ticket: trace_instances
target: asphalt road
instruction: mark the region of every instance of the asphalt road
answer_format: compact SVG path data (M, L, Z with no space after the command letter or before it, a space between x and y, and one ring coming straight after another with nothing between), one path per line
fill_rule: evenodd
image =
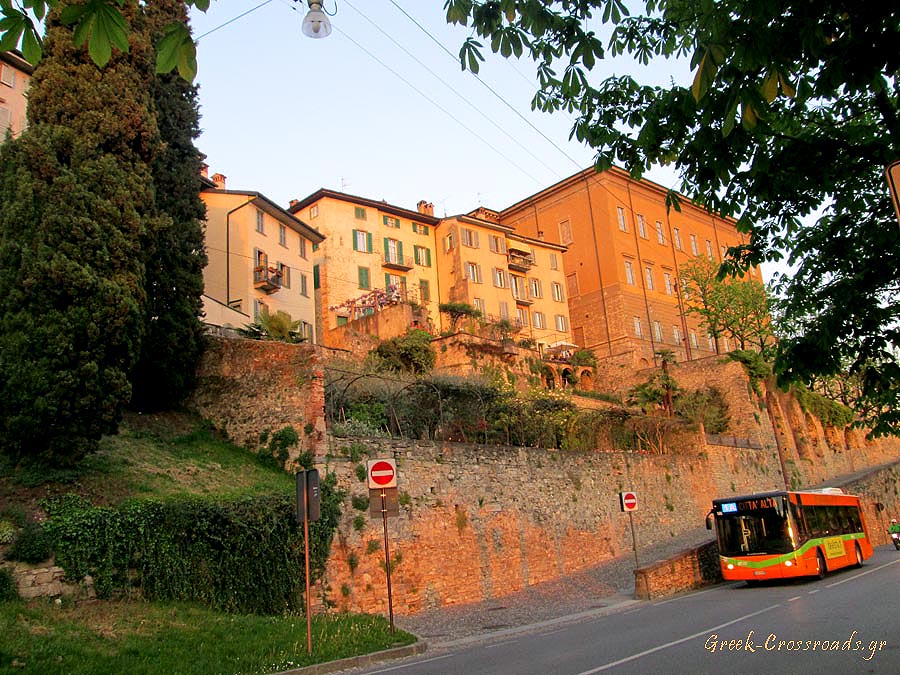
M849 569L831 573L823 581L798 580L749 588L742 583L730 583L663 601L625 604L617 611L534 628L511 635L497 634L484 640L437 645L420 656L402 661L385 663L357 672L405 675L522 675L591 675L598 673L698 674L703 673L782 673L801 674L900 673L900 554L892 547L880 547L861 569Z

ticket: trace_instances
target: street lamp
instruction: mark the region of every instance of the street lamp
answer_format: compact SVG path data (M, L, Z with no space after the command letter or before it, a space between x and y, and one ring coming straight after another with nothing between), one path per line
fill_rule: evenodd
M332 28L329 20L326 14L322 9L321 3L314 0L307 0L310 10L303 21L302 28L302 33L308 37L316 39L324 38L330 35Z

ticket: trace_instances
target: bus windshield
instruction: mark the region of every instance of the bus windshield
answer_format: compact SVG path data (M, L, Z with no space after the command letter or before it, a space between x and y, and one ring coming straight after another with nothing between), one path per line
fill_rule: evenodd
M716 527L719 551L721 555L728 556L779 554L791 552L795 547L791 537L788 519L773 509L761 509L736 513L717 514Z

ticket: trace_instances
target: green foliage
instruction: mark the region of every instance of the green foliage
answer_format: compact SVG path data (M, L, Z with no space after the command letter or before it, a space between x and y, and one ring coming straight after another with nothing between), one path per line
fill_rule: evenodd
M728 354L728 358L737 361L742 364L749 379L751 388L758 396L762 396L762 391L760 386L760 382L764 381L772 375L772 366L760 352L745 350L734 350Z
M19 598L17 586L12 574L11 570L5 567L0 567L0 603L16 600Z
M839 428L844 428L852 424L855 419L854 411L841 403L800 385L794 385L791 390L804 412L811 414L820 420L823 425Z
M689 392L682 392L674 398L674 409L676 414L694 424L702 423L706 432L712 434L720 434L728 431L730 420L729 406L724 396L720 390L714 387L707 387L703 389Z
M368 423L364 421L360 421L353 418L349 418L343 421L338 421L333 423L332 432L337 437L387 437L391 435L381 428L372 426Z
M439 304L439 311L448 315L451 321L451 326L449 334L455 333L459 322L462 318L476 319L481 317L481 312L471 305L464 302L448 302Z
M353 527L355 531L359 532L366 528L367 521L366 516L359 514L353 518Z
M64 568L68 579L79 579L90 573L99 597L111 597L137 585L146 599L191 600L228 612L275 614L297 610L303 584L303 532L295 523L293 494L224 501L188 497L169 501L130 501L116 508L89 506L83 499L63 498L45 500L44 505L50 516L44 527L54 543L57 564ZM323 573L333 533L337 526L342 496L335 488L336 478L330 473L321 483L321 519L310 524L310 560L312 581Z
M359 462L363 455L367 455L368 453L365 445L361 443L356 442L350 444L348 451L348 457L351 462Z
M262 312L254 322L236 330L243 336L255 340L277 341L291 343L300 343L306 340L301 331L301 320L293 321L288 313L279 310L274 313Z
M589 349L578 349L569 360L569 362L572 366L597 367L597 358L593 351Z
M367 480L368 473L365 465L361 464L357 464L354 470L354 472L359 482L363 482Z
M587 390L576 389L573 393L578 396L586 397L604 401L615 404L622 405L623 401L621 396L610 392L586 391Z
M375 359L378 370L424 374L429 372L433 369L436 358L436 351L431 344L432 336L426 331L419 329L410 329L403 335L382 341L373 351L370 355Z
M10 560L16 560L33 564L41 563L49 559L52 554L52 542L41 524L32 520L28 520L16 535L6 554L6 558Z
M369 498L365 495L352 495L351 499L351 503L352 507L356 510L363 511L367 511L369 507Z

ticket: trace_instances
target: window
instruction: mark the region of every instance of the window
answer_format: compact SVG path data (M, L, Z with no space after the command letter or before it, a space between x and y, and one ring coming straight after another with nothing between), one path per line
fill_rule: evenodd
M677 326L673 326L673 340L676 345L682 345L682 336L680 330Z
M568 332L569 328L568 318L563 315L555 315L555 322L556 330L563 332Z
M627 232L627 224L626 224L624 208L620 206L621 207L617 207L617 215L618 225L619 229L623 232Z
M546 326L546 320L543 312L535 311L532 315L532 324L534 328L540 329L544 329Z
M693 255L699 255L699 251L697 241L696 235L690 234L691 251Z
M528 300L526 282L524 277L510 274L510 280L514 298L521 300Z
M268 308L266 304L262 301L258 299L253 299L253 313L254 319L258 319L262 316L268 314Z
M300 294L305 297L308 297L308 278L306 274L302 273L300 275Z
M639 237L647 239L645 221L644 216L640 214L637 215Z
M687 299L690 297L690 286L686 282L684 278L682 278L680 284L681 282L681 291L684 298Z
M625 268L625 275L627 284L634 285L635 281L632 262L627 260L624 262Z
M358 280L359 288L366 290L370 289L370 279L369 268L365 267L358 267Z
M635 316L633 318L634 332L637 337L643 337L642 332L641 322L639 317Z
M397 240L385 237L383 242L384 246L383 253L385 262L403 265L405 262L403 258L402 243Z
M529 281L529 285L530 293L532 298L543 298L542 287L540 279L532 278Z
M469 262L465 262L465 277L466 279L475 283L482 283L481 266L475 263Z
M571 225L569 220L565 220L559 223L560 244L567 245L572 244L574 240Z
M713 251L712 244L710 240L706 240L705 242L706 246L706 249L708 257L712 259L713 257Z
M383 224L388 227L399 229L400 227L400 220L397 218L385 215L383 217Z
M682 250L682 245L679 228L673 228L673 238L675 246L677 250Z
M5 136L6 131L11 125L11 114L9 109L0 106L0 136Z
M365 208L361 207L355 207L355 218L361 220L367 220L367 214Z
M307 240L301 236L299 240L299 254L301 258L306 259L307 257Z
M429 248L420 246L414 245L414 260L415 264L426 267L431 267L431 256Z
M371 233L361 230L353 230L353 250L356 251L371 253L373 251L372 242L372 237Z
M499 310L500 318L503 319L508 320L510 317L508 303L504 301L500 301L499 306Z
M646 286L648 290L654 290L652 267L645 267Z
M518 307L516 309L516 322L518 326L524 327L528 326L528 310L524 308Z
M561 284L557 282L552 282L551 287L552 297L554 301L560 302L564 301L563 289Z
M567 290L569 297L577 297L579 294L579 285L577 275L574 271L573 273L566 275Z
M723 342L724 350L726 353L730 351L730 346L729 341L727 337L722 338Z
M479 248L479 241L478 232L467 228L461 228L461 241L462 245L473 248Z
M418 234L427 235L429 234L429 227L415 222L412 222L412 228L413 232Z
M454 239L454 235L451 231L444 239L444 248L445 254L453 250L455 243Z
M698 337L696 331L692 330L690 332L690 340L691 346L695 348L699 348Z
M721 247L721 254L722 258L725 258L727 255L727 246L723 245Z
M336 325L339 327L347 325L348 321L349 321L349 317L345 316L337 316L336 319Z
M385 273L385 289L392 289L397 292L401 289L405 291L406 283L405 277L390 273Z
M318 204L315 204L310 207L309 212L309 217L310 219L314 219L318 217L319 213L319 208Z
M319 249L320 244L316 242L315 241L312 245L312 250L313 252L317 252Z
M492 273L493 279L493 286L500 288L507 288L507 274L505 270L498 268L494 268Z
M286 240L287 238L285 225L279 223L279 244L286 247Z
M281 283L282 287L286 288L290 288L290 267L278 261L277 266L277 271L281 279Z
M16 72L9 66L4 64L0 64L0 81L1 83L10 87L15 87L15 80Z
M665 244L665 238L663 230L663 225L661 221L656 221L656 225L657 239L659 244Z
M305 321L301 321L300 330L302 336L307 339L308 343L313 341L313 326L309 323Z
M654 320L653 325L654 332L655 338L657 342L662 342L663 340L661 325L658 320Z
M664 281L665 291L667 295L673 295L673 287L671 274L667 272L664 272Z
M476 310L480 312L483 317L485 314L485 309L484 300L476 297L477 298L473 298L473 306Z
M506 241L505 237L494 235L489 235L489 249L493 252L503 254L507 253Z
M419 281L420 299L421 302L428 302L431 300L430 289L429 281L424 279Z
M549 253L549 261L550 269L554 270L558 270L558 258L556 253Z
M268 264L267 259L267 254L263 251L259 249L255 249L254 253L255 267L267 267Z
M264 213L260 210L256 210L256 231L260 233L264 233Z
M313 285L314 289L319 289L321 286L320 268L319 265L313 265Z
M707 337L707 341L709 350L714 351L715 351L715 343L714 338L710 335L708 333Z

